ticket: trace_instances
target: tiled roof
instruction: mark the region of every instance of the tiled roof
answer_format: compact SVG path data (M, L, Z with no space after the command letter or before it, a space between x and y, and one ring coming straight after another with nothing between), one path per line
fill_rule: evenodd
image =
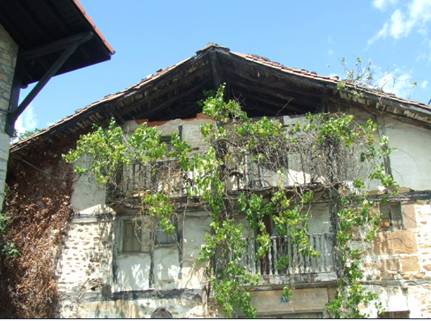
M315 72L296 68L288 67L264 57L252 54L245 54L231 51L227 48L212 44L196 52L196 55L186 59L172 66L162 69L157 70L154 74L151 74L139 82L119 92L108 95L97 101L81 109L79 109L73 114L64 118L40 132L26 139L13 144L10 149L12 153L30 144L42 136L48 135L53 129L57 128L100 105L109 102L132 95L145 86L189 61L196 59L201 55L212 49L219 50L231 55L237 56L246 60L252 62L272 68L288 74L312 80L333 86L335 87L340 80L337 76L326 76L320 75ZM373 96L401 104L405 107L410 109L414 112L417 111L429 113L431 118L431 106L419 102L398 97L392 94L377 90L361 87L360 90Z
M309 71L305 69L299 69L285 66L277 62L271 60L265 57L253 54L246 54L233 52L231 53L238 56L257 63L265 65L269 67L275 68L287 73L294 74L303 77L336 85L340 80L338 76L326 76L320 75L313 71ZM431 106L417 101L406 99L399 97L394 94L385 92L380 90L367 88L365 87L360 87L360 90L380 97L385 98L402 103L408 105L416 106L425 110L431 111Z

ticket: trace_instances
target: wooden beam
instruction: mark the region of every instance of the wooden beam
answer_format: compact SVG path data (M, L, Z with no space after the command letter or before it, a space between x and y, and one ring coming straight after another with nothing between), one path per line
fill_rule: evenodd
M253 79L257 80L255 76L259 73L262 78L270 76L274 78L275 81L271 81L271 83L284 85L288 82L295 87L302 90L306 90L310 94L321 95L326 94L328 90L333 90L334 85L325 83L316 79L312 79L286 71L280 70L276 68L262 64L262 63L246 60L245 58L233 55L222 55L220 62L225 68L224 70L240 73L245 71L252 72Z
M209 56L211 68L213 83L214 87L217 88L221 85L222 81L219 72L220 68L219 67L217 57L217 52L214 50L213 50L209 52Z
M253 85L263 91L269 91L273 93L283 93L284 95L297 97L296 96L312 98L321 100L320 99L325 96L323 93L319 93L315 92L302 88L298 87L295 83L290 80L277 78L273 75L268 76L260 72L258 77L256 76L258 73L257 71L251 73L239 70L230 70L225 72L226 78L234 82L236 81L246 83L248 86Z
M166 99L163 97L158 97L158 99L154 100L139 101L137 103L127 107L130 111L140 109L143 116L144 114L146 118L152 118L157 119L156 115L172 105L176 102L181 100L191 95L198 93L203 93L204 87L199 86L197 87L192 87L187 90L183 91L178 95L166 95L171 97Z
M282 109L286 111L290 110L299 113L305 113L308 111L314 111L316 107L310 104L304 105L299 103L296 99L292 97L282 99L280 98L270 96L272 95L264 94L260 93L252 89L247 89L243 87L237 88L236 86L232 86L233 92L237 92L241 93L244 98L248 101L257 101L262 103L265 105L274 106L270 109L276 110L276 112L280 112ZM238 88L238 91L234 90Z
M81 34L79 38L76 38L74 43L70 43L69 46L61 54L57 59L50 67L36 85L24 99L19 106L14 105L10 105L10 111L9 109L6 125L6 131L11 137L13 134L15 121L19 116L48 82L64 64L67 60L76 50L79 46L87 41L93 37L93 33L91 32L84 35Z
M241 91L249 94L249 95L265 97L269 100L271 100L275 102L279 100L279 104L294 103L297 105L301 105L315 109L316 107L321 105L321 99L311 98L304 96L290 95L286 95L283 93L272 90L269 90L263 87L259 87L254 85L249 85L239 82L231 82L233 88L237 88Z
M93 36L93 32L84 32L86 33L81 33L65 38L53 42L49 44L45 45L29 50L22 52L22 58L26 60L33 60L40 57L63 50L70 47L79 42L81 42L85 39L89 40Z

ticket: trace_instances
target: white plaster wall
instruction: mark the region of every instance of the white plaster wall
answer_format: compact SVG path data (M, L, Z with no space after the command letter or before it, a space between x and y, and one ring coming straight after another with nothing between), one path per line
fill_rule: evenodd
M366 285L367 290L377 293L379 297L379 301L382 305L382 312L389 312L410 311L410 316L417 315L417 310L416 312L415 306L412 306L411 298L409 298L407 287L395 286L386 286ZM378 318L378 314L379 312L374 304L374 301L365 308L363 307L359 310L366 315L371 318Z
M431 318L431 302L430 300L431 284L426 284L420 285L413 285L408 287L408 305L410 312L410 318Z
M389 138L390 146L396 150L390 155L391 168L394 177L401 186L410 188L416 190L431 190L431 130L408 124L387 117L383 120L384 124L385 133Z
M202 148L203 142L203 137L200 130L201 126L206 123L213 122L212 120L205 118L195 118L193 119L176 119L165 122L157 126L157 129L164 135L179 134L179 127L182 126L182 139L191 145L192 148ZM130 133L134 131L139 125L136 121L132 120L125 123L123 127L126 132Z
M206 307L199 299L177 297L164 299L152 298L144 298L133 300L101 301L87 302L82 304L77 308L73 307L73 302L64 302L60 309L60 314L62 318L74 318L78 317L83 318L150 318L153 311L159 307L163 307L168 310L172 314L174 318L195 318L210 317Z
M355 146L356 150L353 151L357 156L348 161L350 166L344 168L343 176L346 177L346 184L352 184L353 180L359 177L363 178L369 190L375 190L380 188L376 181L371 181L367 179L370 173L370 165L359 161L360 157L361 147ZM309 172L304 173L301 158L299 154L291 152L288 152L288 171L285 173L286 177L285 186L295 186L310 183L311 179L311 176ZM284 116L283 121L285 125L293 126L298 123L302 125L306 122L305 116L298 116L294 117ZM364 122L371 116L366 114L358 112L354 110L348 110L356 115L355 121ZM272 185L276 185L280 178L276 173L272 172L266 171L265 175L268 177L273 176L267 181L270 181ZM376 141L379 141L379 136L376 132Z
M201 288L205 281L203 273L204 268L202 266L196 265L196 259L200 252L202 244L204 244L204 238L206 233L209 232L211 219L207 212L202 211L198 212L191 212L186 218L183 228L183 251L182 272L182 276L178 285L181 288Z
M150 288L149 280L151 259L150 254L146 253L140 253L138 254L126 254L120 255L115 258L116 270L116 282L113 282L113 292L123 291L146 290Z
M172 289L177 288L179 278L181 274L180 273L181 271L179 259L179 253L176 243L175 245L165 246L160 246L154 250L154 271L153 271L155 283L154 287L157 289Z
M76 173L72 188L73 190L71 198L71 206L75 214L90 215L94 215L108 213L112 213L113 211L105 205L106 199L106 187L97 183L94 177L90 174L78 175ZM81 159L78 163L79 166L85 166L89 161L85 159Z
M192 289L201 288L204 283L203 270L203 266L196 266L196 259L200 252L201 247L204 242L204 234L209 231L210 219L207 212L199 211L193 211L185 215L183 225L183 234L182 263L179 249L177 244L167 245L158 245L154 246L153 255L153 272L152 270L154 284L150 287L150 273L151 257L150 252L146 253L128 254L118 254L115 259L117 280L112 287L114 292L118 291L145 290L151 288L162 290L178 288L187 288Z

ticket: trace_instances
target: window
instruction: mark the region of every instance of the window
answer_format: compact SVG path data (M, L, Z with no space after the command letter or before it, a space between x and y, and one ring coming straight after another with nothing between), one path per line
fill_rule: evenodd
M170 135L162 135L160 138L161 143L165 143L167 146L169 151L172 147L172 136Z
M119 232L120 230L119 238L120 242L119 247L120 253L125 254L134 253L149 252L151 243L150 236L150 230L146 227L144 223L141 219L133 218L121 218L119 222Z
M123 237L123 243L122 252L124 253L137 252L141 252L142 246L141 242L142 236L141 238L142 232L142 222L140 221L125 220L123 223L123 229L122 233Z
M397 229L402 229L403 227L402 216L401 206L400 202L389 202L391 203L384 204L380 204L380 210L382 217L382 227L386 229L394 230Z
M176 229L170 234L165 233L159 224L153 231L153 218L147 216L142 217L121 217L118 222L118 250L120 254L130 254L149 253L153 245L158 246L165 246L176 245L178 240L178 227L175 221L174 224Z
M163 246L175 244L177 243L177 236L178 234L177 229L177 225L174 221L175 229L171 234L166 233L159 225L158 225L155 232L155 244L158 245Z

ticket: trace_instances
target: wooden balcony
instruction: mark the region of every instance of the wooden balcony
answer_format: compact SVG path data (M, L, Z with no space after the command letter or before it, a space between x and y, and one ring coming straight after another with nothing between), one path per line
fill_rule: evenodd
M138 196L142 192L164 192L173 197L181 197L186 195L186 179L189 183L193 181L196 174L192 172L183 172L179 167L177 160L173 159L158 161L155 165L147 166L136 164L124 169L121 178L117 183L116 191L125 196ZM254 164L248 164L247 166L243 165L232 171L234 173L226 179L226 187L228 192L236 192L247 189L252 190L262 190L276 186L277 180L274 173L268 174L268 170L265 170L261 167Z
M183 179L183 174L179 167L177 160L173 159L169 159L160 161L156 164L151 166L147 166L139 164L135 164L123 170L123 174L120 181L117 186L117 192L128 197L139 196L141 192L149 192L153 193L160 192L164 192L173 197L176 197L185 195L185 185Z
M247 239L247 254L243 261L245 265L251 273L261 275L265 283L283 283L290 280L301 282L311 282L336 280L333 238L333 234L329 233L323 233L319 234L310 234L310 241L313 246L321 255L312 257L301 254L297 245L293 243L290 237L271 236L271 248L267 255L261 258L257 258L257 246L254 239Z

